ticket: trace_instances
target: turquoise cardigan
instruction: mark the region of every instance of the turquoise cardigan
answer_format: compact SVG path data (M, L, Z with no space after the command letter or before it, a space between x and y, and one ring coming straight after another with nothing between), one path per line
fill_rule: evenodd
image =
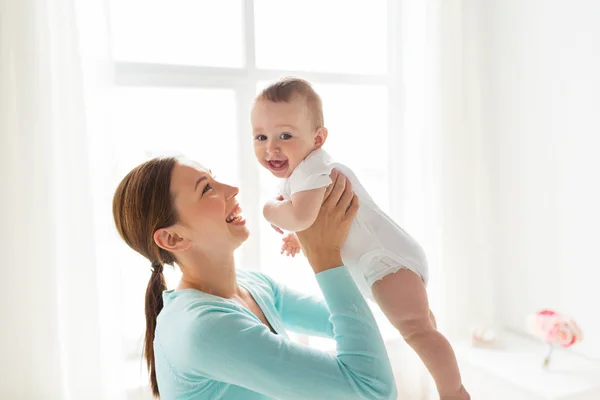
M396 399L396 389L390 364L383 341L371 311L352 280L346 267L342 266L319 273L316 277L324 296L324 300L298 293L278 284L262 273L243 271L237 273L238 284L250 292L276 333L274 333L253 314L236 302L192 289L164 291L163 295L164 307L158 317L154 345L158 386L163 400L208 400L325 399L330 400L369 399ZM337 344L336 354L331 354L291 341L285 330L334 338Z

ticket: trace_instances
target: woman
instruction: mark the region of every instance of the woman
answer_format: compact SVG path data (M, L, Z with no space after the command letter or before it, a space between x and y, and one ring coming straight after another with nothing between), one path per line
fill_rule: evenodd
M195 163L178 158L155 158L133 169L118 186L113 201L113 213L117 229L127 244L150 261L153 269L146 293L146 319L145 356L150 375L153 395L169 399L351 399L396 399L396 390L387 354L372 314L341 261L340 249L358 208L357 199L345 178L334 171L332 177L334 184L328 188L319 217L312 227L298 235L303 250L314 272L324 296L324 301L290 291L259 272L237 271L234 262L234 250L246 240L249 234L236 199L238 189L215 180L210 171ZM284 329L335 338L338 351L333 355L290 341ZM162 272L164 264L177 263L183 274L176 290L167 290Z

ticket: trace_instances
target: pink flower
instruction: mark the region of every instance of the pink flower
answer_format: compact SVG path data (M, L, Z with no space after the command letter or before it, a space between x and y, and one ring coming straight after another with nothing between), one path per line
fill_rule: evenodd
M547 343L564 347L569 347L581 341L582 337L581 330L572 318L560 314L552 310L544 309L537 312L529 317L529 329L532 334Z

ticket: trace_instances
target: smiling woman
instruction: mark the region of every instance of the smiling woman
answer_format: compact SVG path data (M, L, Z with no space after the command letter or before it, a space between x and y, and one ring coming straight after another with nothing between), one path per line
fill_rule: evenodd
M141 254L151 262L152 272L147 286L145 303L146 329L144 352L147 361L153 392L158 394L154 352L154 341L158 315L163 306L162 294L167 288L162 272L164 264L174 265L176 261L175 254L189 250L192 244L200 251L206 252L216 248L231 252L247 239L248 234L243 217L239 216L239 206L235 198L239 189L215 181L209 170L191 161L171 157L154 159L135 168L124 178L116 189L113 201L113 214L116 227L123 240L133 249ZM194 260L180 254L178 264L182 270ZM188 286L185 272L179 288ZM222 196L215 195L218 189Z
M340 249L358 209L358 203L349 181L335 172L330 175L334 183L327 191L319 217L309 229L299 234L299 238L323 292L325 301L292 292L263 274L236 271L233 253L249 236L237 199L238 189L215 180L208 170L196 163L170 157L151 159L130 171L117 187L113 201L113 215L117 229L127 245L151 261L152 271L146 293L146 321L145 354L153 396L173 399L270 399L275 398L298 399L324 395L332 399L363 398L392 400L396 395L394 379L382 339L370 310L342 264ZM286 335L286 328L335 338L339 351L334 355L297 344ZM162 265L176 263L183 275L175 290L166 290Z

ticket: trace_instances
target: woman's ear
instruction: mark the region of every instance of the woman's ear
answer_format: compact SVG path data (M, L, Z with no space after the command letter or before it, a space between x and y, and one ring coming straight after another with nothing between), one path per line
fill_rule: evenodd
M321 127L317 129L315 137L315 146L316 148L320 148L325 142L327 138L328 134L328 130L324 127Z
M190 247L190 241L184 238L177 234L173 228L163 228L159 229L154 233L153 238L155 243L161 248L171 252L176 251L183 251Z

